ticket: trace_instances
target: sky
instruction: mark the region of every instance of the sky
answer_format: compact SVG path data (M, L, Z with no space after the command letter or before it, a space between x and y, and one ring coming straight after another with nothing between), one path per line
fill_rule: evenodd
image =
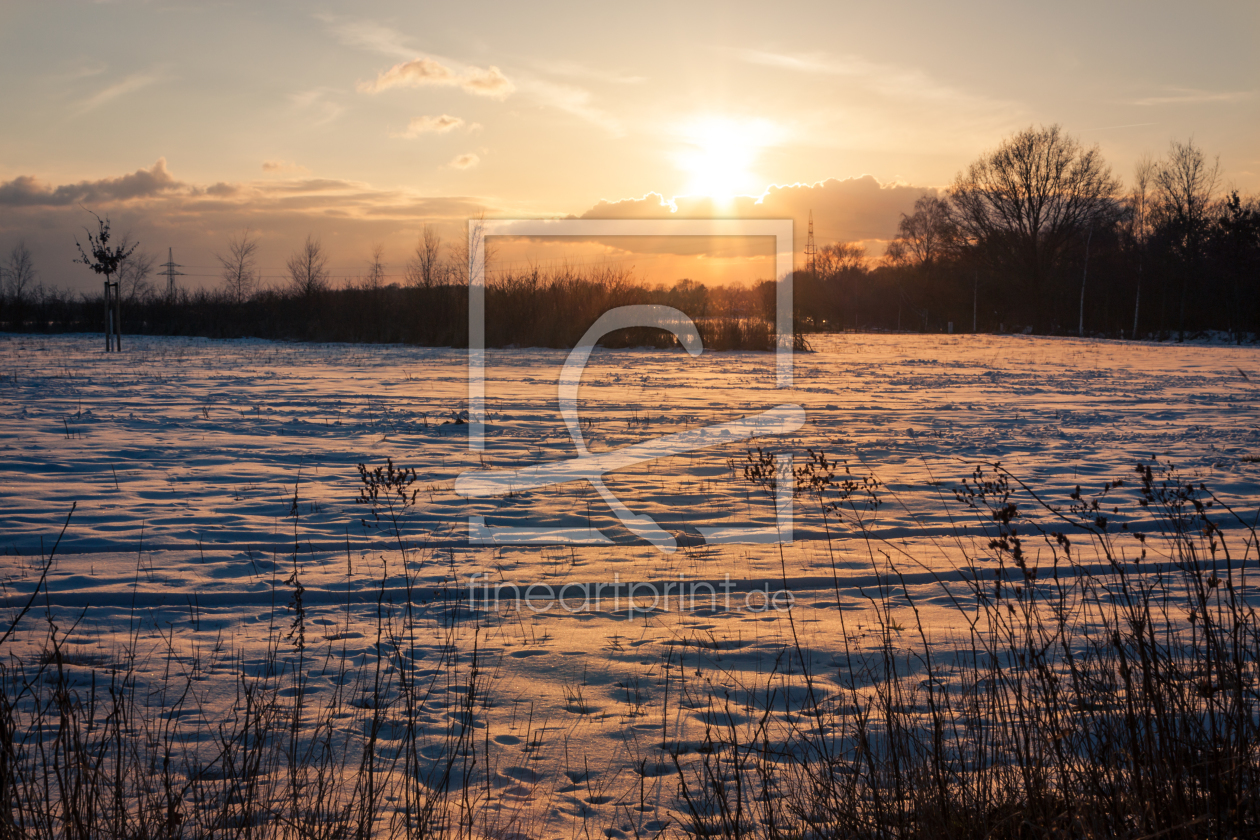
M219 2L4 0L0 19L0 254L22 239L31 247L44 284L87 289L100 281L73 261L74 239L97 211L164 260L169 246L191 285L217 283L215 256L233 232L249 227L259 235L262 273L279 283L285 259L309 233L321 237L338 278L361 274L375 243L383 244L388 272L398 277L423 223L434 224L449 241L460 238L467 218L742 215L795 219L799 249L811 209L819 242L860 241L877 257L918 195L945 188L965 165L1021 127L1057 123L1088 145L1097 144L1117 175L1128 181L1137 159L1189 138L1220 161L1224 186L1260 194L1260 5L1253 3L1070 2L686 3ZM503 267L610 261L662 282L683 274L705 281L757 279L769 263L764 256L715 248L703 270L688 248L537 241L497 249Z

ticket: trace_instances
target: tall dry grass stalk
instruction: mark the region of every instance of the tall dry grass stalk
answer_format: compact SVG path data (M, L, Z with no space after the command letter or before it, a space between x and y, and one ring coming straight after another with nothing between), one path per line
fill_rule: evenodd
M1170 470L1142 465L1132 482L1109 482L1093 496L1077 490L1059 504L997 465L978 466L957 488L958 526L951 539L967 560L929 589L908 584L901 569L930 566L877 536L874 516L892 498L878 480L812 452L798 462L797 487L826 522L829 548L842 532L866 549L877 584L864 590L869 610L837 613L838 636L799 639L743 692L723 691L688 675L684 655L711 669L729 643L712 635L674 653L679 667L662 670L658 708L646 706L637 681L623 685L631 719L660 722L661 741L600 789L626 791L605 813L583 818L578 832L598 832L600 818L653 810L645 787L672 775L680 821L652 831L709 837L1030 838L1073 837L1170 838L1254 836L1260 828L1260 632L1249 577L1257 560L1253 518ZM227 713L211 720L196 706L198 670L167 636L164 680L140 669L138 625L112 656L84 653L66 640L75 630L22 615L23 633L43 633L42 655L26 662L7 649L0 670L0 838L351 837L482 837L525 829L491 807L490 684L480 650L479 621L454 586L426 604L414 587L423 560L397 530L410 498L409 471L363 469L364 500L395 537L408 586L405 604L386 601L383 569L371 644L353 655L344 641L350 627L329 632L318 669L334 688L311 694L304 683L316 659L298 628L273 615L263 656L235 662L235 695ZM670 733L671 710L684 709L704 720L702 737L685 740ZM840 664L836 670L814 670L804 644L825 646ZM938 622L942 602L962 634L949 639ZM873 643L854 632L853 622L873 617ZM576 685L565 696L580 714L588 702ZM844 579L835 574L837 607L847 607ZM301 560L295 549L290 586L298 593ZM420 661L436 647L441 661Z
M867 542L874 568L885 570L870 597L881 641L873 649L853 650L847 631L834 641L843 662L835 694L804 693L785 727L770 714L773 697L750 707L764 710L739 727L730 713L716 715L694 762L675 761L692 835L702 836L962 838L1121 837L1245 837L1260 831L1260 706L1257 667L1260 632L1247 573L1257 561L1254 517L1241 516L1200 483L1180 479L1172 470L1139 466L1136 483L1110 482L1091 498L1078 489L1061 505L1052 504L998 464L979 467L957 490L957 500L975 515L982 537L960 528L953 536L970 560L958 571L962 586L938 579L967 630L962 645L937 643L922 620L921 597L886 560L899 549L872 536L868 518L881 502L879 484L869 475L857 476L813 452L798 473L798 486L815 498L823 515ZM805 673L805 684L836 685L824 675ZM893 616L908 607L914 624L902 627Z

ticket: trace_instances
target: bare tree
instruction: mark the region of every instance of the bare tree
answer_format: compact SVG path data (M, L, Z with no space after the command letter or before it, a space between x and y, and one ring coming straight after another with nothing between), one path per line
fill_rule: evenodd
M228 238L228 253L215 255L221 266L221 275L230 298L237 303L242 303L249 298L257 286L258 279L256 263L258 240L251 230L246 229Z
M1155 203L1154 210L1159 224L1173 236L1174 244L1183 255L1189 257L1195 255L1202 244L1209 221L1209 209L1219 181L1219 161L1215 160L1209 165L1203 153L1191 139L1185 143L1172 141L1167 160L1161 162L1154 170Z
M944 200L930 195L923 195L915 203L912 215L902 214L897 237L890 244L886 257L887 261L895 265L930 266L938 262L953 245L957 237L957 230L950 218L949 204Z
M1191 139L1184 143L1172 141L1167 159L1159 164L1154 173L1156 225L1171 242L1174 250L1184 261L1178 317L1178 332L1184 337L1185 302L1191 275L1195 274L1209 224L1209 209L1219 181L1219 161L1215 160L1209 165L1203 153Z
M302 297L312 297L327 289L329 275L327 267L328 258L324 251L320 240L313 235L308 235L302 247L289 258L286 264L293 290Z
M1134 182L1128 198L1128 213L1124 231L1127 235L1136 256L1137 279L1132 334L1132 338L1137 339L1139 332L1139 321L1145 251L1151 238L1152 230L1152 186L1157 164L1145 153L1138 161L1135 167Z
M1035 322L1046 310L1043 299L1046 285L1075 242L1090 230L1113 218L1117 211L1115 197L1120 185L1104 161L1097 146L1086 148L1056 125L1038 128L1030 127L1003 141L995 151L984 154L956 177L950 190L951 218L963 236L993 260L1009 270L1023 283L1029 319Z
M4 292L16 303L24 302L28 293L33 290L37 272L35 268L32 255L24 240L20 240L11 250L5 267L0 267L0 275L4 280Z
M157 257L148 251L135 251L120 262L117 273L122 300L131 305L148 299L154 295L154 287L148 280L153 274ZM124 236L122 247L129 246L129 237Z
M818 251L815 261L816 272L820 278L830 278L842 273L866 270L866 248L859 243L845 242L834 242L826 245Z
M448 268L442 259L441 252L442 240L436 229L427 222L423 227L413 255L406 266L405 277L407 284L414 287L430 288L445 282Z
M449 259L444 268L447 281L453 279L456 283L467 284L476 271L483 273L475 278L485 282L484 271L494 258L495 249L486 241L484 212L468 221L467 235L448 246L449 252ZM478 249L483 250L484 260L480 266L474 265L475 256Z
M373 246L372 255L367 271L363 278L363 287L372 292L378 292L385 284L385 270L383 261L384 245L379 243Z

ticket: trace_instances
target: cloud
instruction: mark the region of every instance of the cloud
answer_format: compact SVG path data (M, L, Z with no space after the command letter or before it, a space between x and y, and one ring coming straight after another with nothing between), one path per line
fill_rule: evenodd
M941 82L937 77L916 68L873 62L859 56L818 53L785 54L746 49L733 51L737 57L750 64L813 77L819 81L834 80L835 86L819 93L818 101L828 103L798 117L810 126L810 134L852 146L904 149L917 154L929 146L939 153L948 149L969 150L992 141L993 136L1027 121L1027 109L1019 102L993 98Z
M323 237L330 247L337 277L356 275L374 243L385 242L390 270L399 276L423 223L435 224L448 243L466 240L466 220L480 215L520 218L528 209L473 195L428 195L408 188L379 188L364 182L312 177L279 178L259 172L256 180L195 185L173 178L161 160L151 168L127 174L59 186L29 175L0 184L0 231L7 240L26 239L35 255L44 285L99 292L99 279L74 262L74 234L94 222L77 201L110 218L118 232L127 232L145 248L165 254L169 246L188 273L180 282L190 288L220 283L215 253L221 251L231 233L248 226L261 234L259 262L267 283L282 282L285 260L310 232Z
M601 127L616 137L625 135L625 129L618 119L592 104L593 96L589 91L576 86L551 82L539 78L521 78L522 89L542 104L570 114Z
M456 84L457 77L453 70L431 59L421 58L400 63L379 74L373 82L361 82L357 87L360 92L375 93L394 87L414 87L426 84Z
M360 92L375 93L394 87L415 87L427 85L457 86L470 93L502 99L511 94L516 88L495 65L485 69L466 65L457 71L435 57L417 57L418 50L410 46L413 39L399 30L368 20L355 20L347 17L326 13L319 13L314 16L325 23L343 44L406 60L377 75L373 81L358 83L357 88Z
M647 77L639 75L606 70L567 60L544 60L533 63L536 68L551 75L600 81L615 84L629 85L640 84L647 81Z
M832 179L810 184L772 185L759 196L738 196L731 200L720 200L705 196L678 196L668 199L655 192L639 198L600 202L579 216L583 219L740 218L793 219L796 251L803 251L807 233L807 224L811 211L815 222L816 237L820 244L832 241L866 242L875 250L895 236L902 214L911 214L915 200L933 189L900 184L882 184L869 174L856 178ZM659 246L669 248L671 253L691 253L689 246L680 236L673 243Z
M160 80L161 76L155 73L131 74L119 82L108 86L82 102L77 110L81 114L86 113L96 109L116 99L149 86Z
M396 87L417 87L429 85L458 87L468 93L502 99L514 92L515 86L497 67L491 66L485 69L470 67L458 72L431 58L424 57L402 62L379 74L374 81L358 83L357 89L361 92L374 94Z
M702 196L667 196L654 192L635 198L600 202L574 218L589 219L791 219L793 223L793 248L799 265L805 247L811 210L817 245L848 241L863 246L869 258L878 259L896 234L902 215L912 213L915 200L935 190L898 183L882 184L870 175L802 184L772 185L756 196L738 196L728 200ZM649 282L673 282L685 276L698 282L742 284L774 276L773 243L764 237L684 236L574 236L548 237L514 236L508 226L498 247L500 265L524 266L541 264L617 264Z
M451 161L449 165L450 167L463 170L475 167L480 161L479 156L473 153L466 153L458 156Z
M427 133L447 133L466 124L464 120L447 114L439 116L424 116L413 118L405 131L391 135L396 138L413 139Z
M316 88L289 95L294 110L313 115L313 125L318 126L327 124L337 119L345 110L344 106L339 103L328 98L334 91L328 88Z
M346 45L400 58L409 58L415 55L416 51L407 45L411 39L403 33L395 29L368 20L355 20L342 16L326 13L318 13L314 17L326 24L335 37Z
M0 183L0 205L13 206L62 206L82 202L128 201L133 199L150 197L177 190L185 186L168 172L165 158L159 158L151 169L142 169L116 178L82 182L55 187L47 186L32 176L20 176L8 182Z
M1151 106L1185 104L1202 104L1236 102L1251 98L1255 95L1255 91L1211 91L1196 89L1175 87L1169 89L1163 94L1150 96L1129 100L1126 104L1141 106Z
M581 87L529 77L510 79L496 65L480 68L430 56L415 57L417 51L409 46L411 39L398 30L369 21L357 21L331 14L316 14L342 43L386 55L409 58L376 75L375 79L358 83L355 88L361 93L376 94L390 89L429 86L457 87L471 94L503 99L520 89L525 90L542 105L554 108L600 126L614 136L623 136L625 131L619 120L594 105L591 93ZM646 77L600 70L570 61L556 60L536 63L538 69L553 75L588 79L617 84L636 84L646 81ZM393 136L412 138L430 129L413 130L410 125L407 131Z
M310 172L307 168L293 162L282 160L266 160L262 162L261 167L264 172L275 173L293 172L304 174Z
M842 77L857 80L883 94L905 99L942 101L947 102L977 102L992 103L989 99L959 90L940 83L920 70L876 63L854 55L834 56L818 53L788 55L756 50L740 50L739 55L749 63L817 75Z

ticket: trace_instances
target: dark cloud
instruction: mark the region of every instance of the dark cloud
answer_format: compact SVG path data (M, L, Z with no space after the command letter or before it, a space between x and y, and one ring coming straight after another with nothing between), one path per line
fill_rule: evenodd
M742 196L723 201L704 196L679 196L668 200L654 192L641 198L600 202L579 217L585 219L742 218L793 219L797 251L803 250L811 211L819 244L832 241L882 242L894 238L902 213L911 213L915 199L926 193L935 193L934 189L897 184L882 185L873 176L865 175L857 178L830 179L812 184L772 186L760 197ZM679 243L679 252L686 253L692 250Z
M185 186L167 171L165 158L161 158L149 169L140 169L132 173L114 178L51 187L30 176L20 176L8 182L0 183L0 205L17 206L63 206L82 202L121 201L156 196Z
M161 159L152 168L109 178L56 187L28 175L0 184L0 254L19 240L26 240L34 255L45 285L89 291L98 289L98 278L76 261L75 236L96 222L78 203L109 217L116 232L140 243L142 249L166 257L168 247L186 272L179 282L188 288L221 283L216 253L222 251L229 236L247 227L260 235L259 262L266 283L283 283L286 259L309 233L322 238L332 257L334 274L338 280L359 275L374 244L384 243L391 280L398 280L424 223L435 224L448 244L466 240L466 220L481 214L517 216L512 210L472 196L425 196L406 189L379 189L363 182L307 177L193 185L174 179Z

